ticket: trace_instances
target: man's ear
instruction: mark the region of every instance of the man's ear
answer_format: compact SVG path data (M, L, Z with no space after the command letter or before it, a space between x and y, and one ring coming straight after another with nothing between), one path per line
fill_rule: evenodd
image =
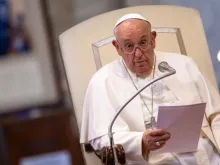
M152 43L152 47L155 48L156 46L156 38L157 34L156 31L152 31L151 33Z
M119 55L120 55L120 48L117 41L115 40L113 40L112 43L113 45L116 49Z
M116 40L113 40L112 43L113 45L116 49L117 51L119 48L119 46Z

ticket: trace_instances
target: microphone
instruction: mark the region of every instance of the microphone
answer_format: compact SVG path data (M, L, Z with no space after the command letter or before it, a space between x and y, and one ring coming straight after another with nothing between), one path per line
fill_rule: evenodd
M171 72L175 70L175 69L170 66L169 65L166 61L163 61L159 63L158 67L159 71L164 72L166 71Z
M153 80L152 80L140 89L129 99L122 105L116 113L111 122L108 129L108 133L110 144L110 148L113 152L114 159L114 163L115 165L119 165L118 159L117 156L116 149L112 146L114 146L114 141L112 132L112 128L115 121L118 116L121 112L127 105L129 103L141 92L146 88L155 82L156 82L162 79L172 75L176 73L176 70L171 67L167 62L163 61L160 64L159 62L158 69L162 72L168 72L163 75Z

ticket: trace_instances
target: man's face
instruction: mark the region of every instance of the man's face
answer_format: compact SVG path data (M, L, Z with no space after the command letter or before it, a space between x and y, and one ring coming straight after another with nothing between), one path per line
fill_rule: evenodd
M145 21L141 20L134 19L130 19L121 23L115 30L116 40L113 41L113 45L115 46L117 50L119 55L122 56L122 57L130 71L142 77L143 76L148 76L151 72L153 67L154 61L154 52L155 44L156 32L151 32L151 27L149 23Z

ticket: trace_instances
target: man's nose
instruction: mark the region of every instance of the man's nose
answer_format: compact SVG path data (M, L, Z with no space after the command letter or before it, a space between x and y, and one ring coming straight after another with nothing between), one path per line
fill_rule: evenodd
M139 47L138 46L135 50L135 56L137 57L141 57L143 54Z

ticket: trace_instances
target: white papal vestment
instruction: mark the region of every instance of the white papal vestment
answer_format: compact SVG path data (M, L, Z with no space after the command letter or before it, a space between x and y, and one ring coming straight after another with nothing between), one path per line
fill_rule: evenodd
M179 164L186 165L218 165L220 157L218 151L220 143L220 115L218 115L220 108L220 99L219 95L208 82L204 80L204 78L190 57L182 55L168 53L156 52L156 62L155 77L160 76L162 73L157 69L160 62L165 61L169 63L172 67L176 69L176 74L155 83L153 86L154 109L153 114L157 119L158 107L160 105L175 105L192 104L202 102L207 102L206 113L204 119L202 129L206 136L201 136L199 143L197 152L189 153L183 153L179 154L175 153L170 153L158 154L151 152L146 162L142 156L142 152L141 148L142 142L142 135L145 130L144 121L149 121L150 115L140 96L137 97L131 102L127 106L120 115L113 126L114 138L115 144L122 144L125 150L127 162L127 164L136 164L175 165ZM144 79L136 77L136 75L126 70L121 58L105 66L96 73L92 78L88 87L85 99L83 113L81 135L81 143L90 142L95 149L100 149L105 146L109 146L109 140L107 135L109 124L119 107L133 95L138 90L133 86L140 88L148 82L151 78L146 78ZM151 92L149 88L146 88L141 94L147 107L151 110ZM210 128L207 119L212 115L212 126ZM212 133L210 130L212 128Z

